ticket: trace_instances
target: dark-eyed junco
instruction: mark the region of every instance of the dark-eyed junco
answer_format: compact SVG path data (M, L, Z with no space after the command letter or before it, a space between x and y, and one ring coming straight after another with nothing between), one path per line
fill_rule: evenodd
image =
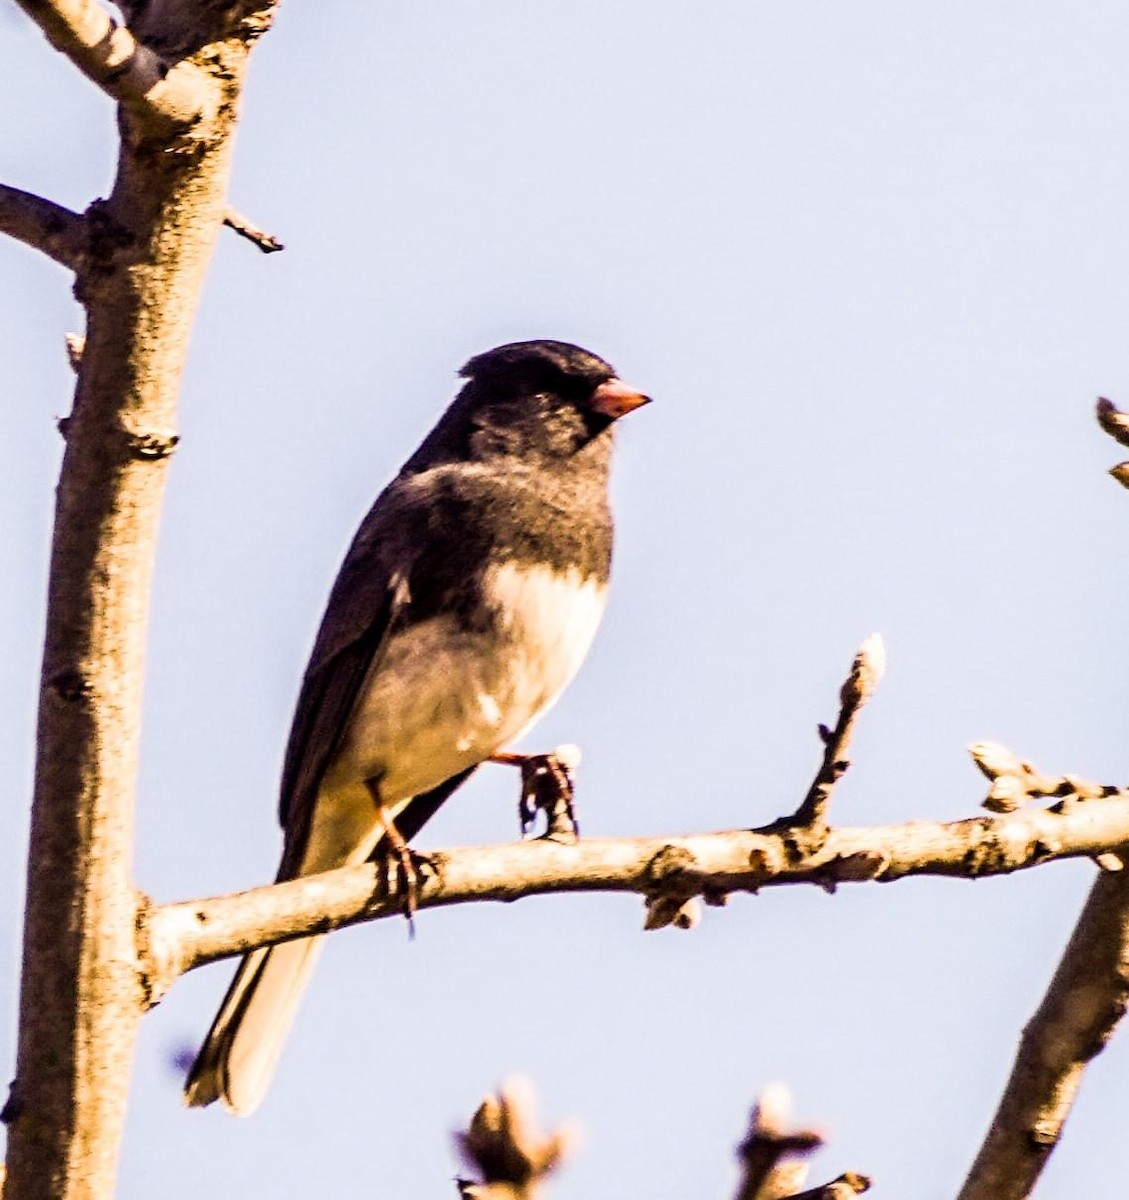
M400 848L477 766L520 736L553 702L580 666L602 614L613 543L607 488L614 421L648 399L619 380L610 364L577 346L551 340L504 345L469 360L460 374L468 380L438 423L375 503L358 530L331 593L301 689L285 759L280 803L284 842L279 881L361 862L388 845ZM199 1107L220 1099L230 1111L247 1115L262 1099L321 941L314 937L256 950L244 958L186 1082L186 1102Z

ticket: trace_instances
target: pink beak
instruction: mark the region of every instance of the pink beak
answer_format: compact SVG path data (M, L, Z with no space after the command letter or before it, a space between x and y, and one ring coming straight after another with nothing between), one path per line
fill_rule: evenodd
M593 395L591 406L598 412L614 420L650 402L651 398L626 384L616 377L598 386Z

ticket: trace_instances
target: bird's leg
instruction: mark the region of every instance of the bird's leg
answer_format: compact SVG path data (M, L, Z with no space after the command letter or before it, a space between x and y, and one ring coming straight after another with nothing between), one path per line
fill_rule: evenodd
M420 876L426 870L434 871L434 861L431 856L411 850L381 800L378 779L366 780L366 786L373 800L383 835L373 856L383 858L387 868L386 878L391 892L401 893L402 911L408 922L410 935L414 937L414 913L418 907Z
M519 767L521 773L522 789L519 805L519 821L523 838L527 836L539 812L544 812L546 817L545 839L568 843L576 841L579 835L579 827L574 808L574 786L572 773L579 760L579 752L575 747L569 746L544 754L525 754L510 752L499 752L491 756L490 761Z

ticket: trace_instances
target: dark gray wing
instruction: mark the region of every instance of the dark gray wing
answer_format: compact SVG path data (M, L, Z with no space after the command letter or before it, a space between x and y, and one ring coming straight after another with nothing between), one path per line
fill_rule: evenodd
M413 505L392 486L379 498L362 523L335 582L302 683L286 751L280 791L280 819L286 835L278 879L294 878L305 849L314 803L323 776L338 749L365 680L394 629L409 619L410 602L409 578L417 553L418 522L413 519Z
M333 760L366 678L394 630L446 611L473 620L479 598L477 580L491 556L530 557L554 563L553 553L564 554L568 564L588 567L586 553L606 578L610 528L604 507L595 512L595 533L571 515L562 523L562 511L531 488L518 485L512 463L500 474L457 462L401 476L380 495L359 529L332 590L301 689L285 759L279 811L286 837L279 879L294 877L304 853L314 804L323 775ZM410 838L466 776L457 776L412 802L396 823ZM548 531L551 545L541 546Z

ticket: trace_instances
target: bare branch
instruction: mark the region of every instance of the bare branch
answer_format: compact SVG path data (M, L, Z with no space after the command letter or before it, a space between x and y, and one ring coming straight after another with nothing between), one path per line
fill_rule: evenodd
M737 1152L742 1168L742 1175L734 1200L847 1200L870 1189L870 1178L848 1171L832 1182L800 1192L807 1174L806 1158L823 1146L825 1139L817 1129L790 1129L792 1101L787 1088L780 1084L771 1084L764 1089L752 1111L749 1130Z
M1125 871L1124 847L1094 857L1103 872L1095 882L1053 978L1035 1015L1024 1030L1013 1068L992 1123L959 1196L959 1200L1020 1200L1031 1192L1059 1139L1089 1062L1104 1047L1129 1004L1129 871ZM977 763L994 784L1005 783L1004 806L1025 794L1049 794L1055 783L991 743L971 748ZM1098 400L1097 417L1103 429L1121 444L1129 445L1129 418L1106 399ZM1060 784L1080 795L1100 790L1099 786L1065 776ZM1129 486L1129 463L1110 472Z
M822 763L810 790L795 815L795 823L819 831L826 827L826 814L835 784L849 767L848 752L855 721L861 709L871 697L881 679L885 666L885 650L880 634L873 634L865 640L855 657L850 673L840 692L841 709L835 728L819 727L825 749Z
M1089 1061L1104 1047L1129 1004L1129 871L1125 871L1124 847L1094 857L1103 872L1095 882L1053 978L1035 1015L1024 1030L1013 1068L992 1123L959 1196L959 1200L1020 1200L1030 1194L1061 1135ZM989 743L971 748L978 765L993 782L993 794L1001 782L1005 785L1000 807L1007 807L1027 794L1048 794L1056 781L1042 779L1032 766ZM1103 429L1119 443L1129 446L1129 418L1104 397L1097 402L1097 418ZM1066 776L1060 783L1080 795L1099 787ZM1122 464L1110 473L1129 487L1129 464Z
M769 1084L762 1092L752 1110L748 1133L736 1150L743 1173L734 1200L776 1200L793 1193L805 1173L795 1159L804 1159L824 1144L824 1137L819 1131L808 1129L790 1129L792 1101L789 1091L781 1084Z
M1028 1196L1057 1143L1088 1063L1105 1045L1129 1003L1129 871L1099 875L1044 998L1022 1037L1014 1066L991 1127L959 1196L959 1200L1019 1200Z
M487 1096L475 1113L466 1131L456 1133L456 1144L465 1162L480 1177L478 1181L458 1180L459 1194L467 1200L536 1200L546 1180L559 1166L577 1140L575 1128L566 1124L550 1134L541 1133L537 1128L533 1088L525 1079L514 1078L504 1084L497 1095Z
M846 1172L834 1180L821 1186L785 1198L785 1200L849 1200L868 1191L871 1186L870 1178L855 1172Z
M1100 784L1072 775L1049 776L1042 773L1030 762L1019 758L1000 743L984 741L969 745L968 750L976 766L992 783L982 806L995 812L1011 812L1028 801L1050 797L1090 799L1116 794L1118 788Z
M205 72L187 60L170 67L152 50L138 42L129 29L118 24L95 0L16 0L53 45L108 95L139 113L151 115L180 126L189 125L217 103L217 93Z
M130 869L148 603L167 454L175 444L177 396L192 320L222 216L238 102L248 51L246 42L229 40L207 45L206 58L225 99L212 120L185 137L158 102L179 69L145 93L144 104L119 112L123 136L112 193L90 215L89 255L98 268L79 270L77 293L86 310L85 345L58 483L38 721L37 765L29 844L16 1076L8 1118L6 1200L85 1200L112 1195L129 1081L128 1068L147 998L137 972L137 900ZM126 43L92 2L23 3L78 62L107 78L107 88L137 98L150 55L114 60ZM197 5L204 17L217 6Z
M223 220L224 225L255 245L265 254L269 254L283 250L285 245L272 235L262 230L232 208L228 208L225 212Z
M84 229L84 220L82 216L60 205L20 189L0 184L0 231L43 253L64 267L75 271L79 257Z
M419 909L483 900L507 901L554 892L601 891L703 898L717 904L726 893L807 882L832 892L840 883L896 880L912 874L973 878L1012 872L1059 858L1093 857L1129 841L1129 793L1096 800L1064 800L1049 809L1027 809L999 816L982 816L949 823L914 822L902 825L832 829L817 850L805 850L787 826L690 836L631 839L586 839L572 846L543 841L455 849L434 853L435 872L419 881ZM380 870L370 863L224 896L152 907L141 915L147 942L144 968L154 1000L181 974L206 963L244 953L255 947L401 913L400 898L389 895Z

